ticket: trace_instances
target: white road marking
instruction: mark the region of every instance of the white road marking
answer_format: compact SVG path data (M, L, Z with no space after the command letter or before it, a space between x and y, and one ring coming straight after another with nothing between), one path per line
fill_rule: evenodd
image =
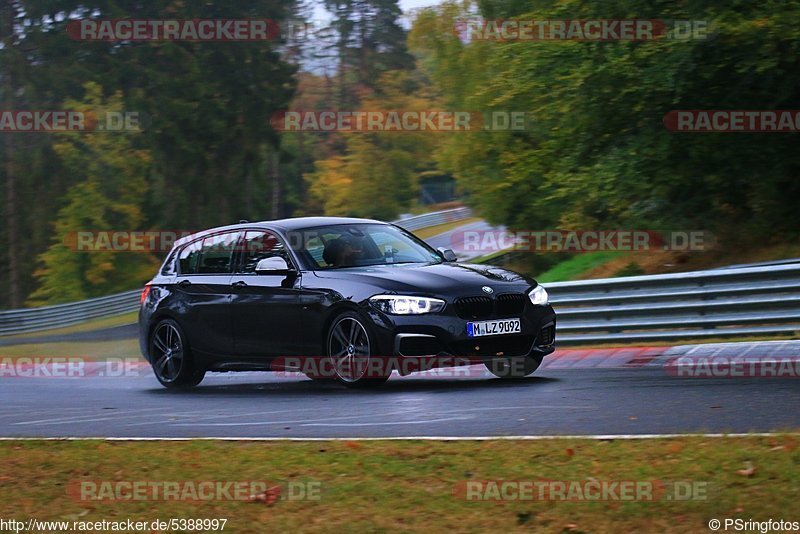
M190 422L179 422L163 421L159 424L169 424L173 426L195 426L220 427L255 426L286 424L296 424L300 426L379 426L384 423L376 422L344 424L339 425L328 423L332 421L340 420L374 418L380 420L396 415L407 416L412 413L407 410L385 413L375 413L347 416L322 418L318 419L301 419L270 421L253 421L216 423ZM475 411L492 411L502 409L518 409L526 407L481 407L479 408L467 408L450 411L429 411L424 415L433 416L458 416L464 412ZM559 405L553 406L537 405L537 408L550 409L596 409L590 406L569 406ZM424 423L425 420L388 422L384 424L413 424ZM122 426L143 426L159 422L145 422L143 423L133 423ZM470 419L474 417L455 417L442 420L464 420Z
M798 432L783 433L779 432L764 432L760 433L699 433L655 434L618 434L568 435L528 435L506 436L479 436L469 437L447 436L369 437L341 437L337 438L287 437L133 437L0 437L0 441L133 441L211 441L278 442L282 441L293 442L359 441L491 441L552 440L573 440L577 439L594 440L637 440L682 438L689 437L714 438L768 437L785 436L800 436Z
M170 419L186 419L193 420L197 424L204 424L215 427L215 423L203 423L203 421L210 419L247 417L261 415L268 415L272 414L305 411L318 411L318 408L295 408L287 407L287 409L281 410L246 413L241 414L237 413L211 415L207 416L189 413L173 414L155 414L165 420L155 420L136 423L127 423L121 426L129 427L136 426L145 426L155 424L169 424L174 422Z
M100 417L96 418L89 418L78 420L51 421L43 422L42 421L36 422L20 422L10 423L13 425L20 425L49 426L56 425L73 424L88 423L112 420L116 418L113 417Z
M50 424L64 424L90 422L102 420L117 419L123 417L147 417L151 415L140 413L146 411L150 412L162 410L159 408L146 408L135 412L118 412L111 410L101 410L96 414L86 414L78 416L72 416L38 420L14 422L13 425L27 425ZM99 414L104 412L108 413L109 417L105 417L101 419L96 418Z
M298 425L301 427L356 427L379 426L406 425L412 425L427 424L443 422L465 420L473 419L470 417L449 417L445 418L410 421L384 422L354 423L312 423Z
M199 423L205 426L225 427L244 426L257 426L283 424L303 424L311 422L324 422L337 420L358 419L362 419L368 417L384 418L396 415L408 415L408 412L391 412L387 413L377 413L335 417L331 417L316 419L300 419L276 421L245 422L211 423ZM175 423L171 426L196 426L198 423Z

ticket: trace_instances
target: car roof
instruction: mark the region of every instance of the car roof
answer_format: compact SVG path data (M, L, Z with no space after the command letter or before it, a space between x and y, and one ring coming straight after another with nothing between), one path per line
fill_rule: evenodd
M283 231L294 231L302 229L324 226L347 224L389 224L385 222L371 219L341 217L299 217L284 219L242 223L212 228L189 235L176 240L174 247L181 246L200 237L213 234L247 228L260 228Z
M297 217L271 221L264 221L263 224L279 228L285 230L295 230L323 226L346 224L387 224L385 222L371 219L340 217Z

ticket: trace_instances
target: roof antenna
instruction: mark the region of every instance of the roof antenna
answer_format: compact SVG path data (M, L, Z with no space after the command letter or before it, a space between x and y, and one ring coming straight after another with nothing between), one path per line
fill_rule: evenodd
M251 222L245 219L240 219L239 222L239 224L243 224Z

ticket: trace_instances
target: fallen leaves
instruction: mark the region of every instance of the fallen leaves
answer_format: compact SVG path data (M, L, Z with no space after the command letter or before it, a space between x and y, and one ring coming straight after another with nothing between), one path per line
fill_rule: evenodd
M756 473L756 469L752 462L748 461L745 464L745 468L737 471L737 474L748 477L752 476Z
M667 445L666 449L668 453L673 454L677 454L683 451L684 447L684 445L679 441L673 441Z
M281 490L280 486L274 486L269 488L263 493L258 494L250 496L250 502L256 502L263 503L268 506L273 504L279 500L281 495Z

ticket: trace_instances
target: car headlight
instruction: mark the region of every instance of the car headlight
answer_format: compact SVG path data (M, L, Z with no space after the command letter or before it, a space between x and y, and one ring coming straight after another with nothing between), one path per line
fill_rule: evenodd
M369 299L370 303L378 309L386 313L400 315L405 315L435 313L440 311L444 308L445 302L440 299L425 297L394 295L376 295Z
M547 291L540 285L539 285L533 289L529 292L529 296L530 300L533 305L547 305L549 302L549 297Z

